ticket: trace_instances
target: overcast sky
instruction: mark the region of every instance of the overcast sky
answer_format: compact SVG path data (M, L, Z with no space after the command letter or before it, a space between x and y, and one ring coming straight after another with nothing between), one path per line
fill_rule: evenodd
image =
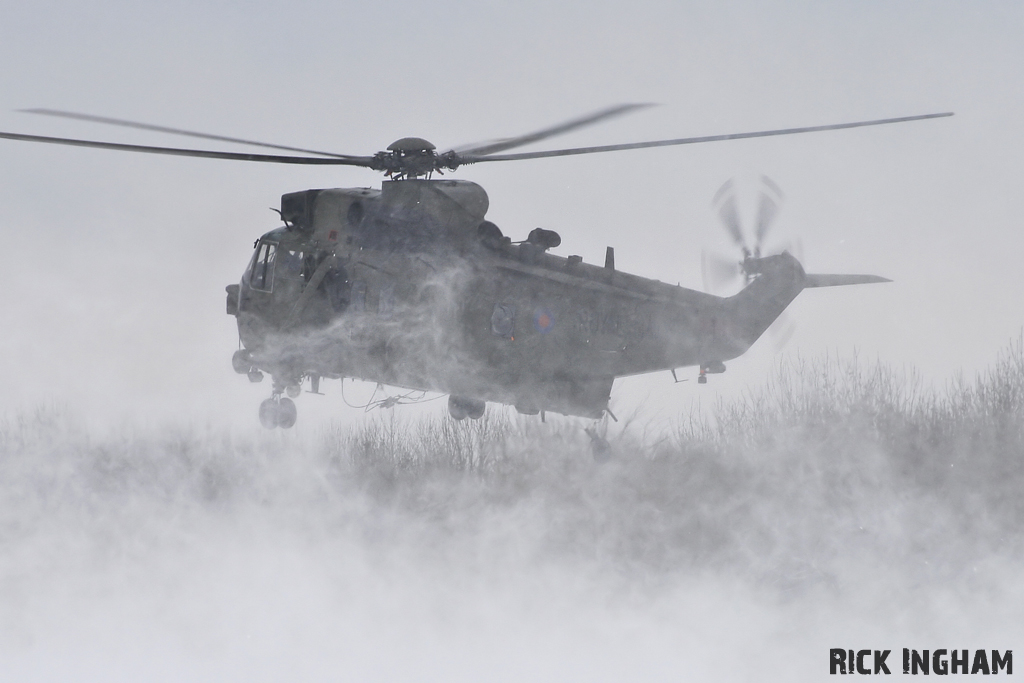
M455 175L483 184L491 199L490 218L516 239L538 225L562 233L560 252L599 262L610 244L622 269L699 289L701 249L729 247L710 204L721 183L735 177L749 224L760 174L771 176L787 195L772 243L801 238L807 271L871 273L893 278L894 284L805 292L789 309L798 326L784 354L853 356L914 368L939 387L956 373L983 370L1022 329L1024 136L1020 114L1024 105L1024 5L1014 2L733 2L449 2L57 2L4 3L0 35L0 130L154 144L181 144L178 138L19 114L18 108L53 107L353 154L371 154L403 135L425 136L440 148L525 132L617 102L655 102L662 105L559 139L559 147L724 133L946 111L954 118L863 130L468 167ZM138 155L0 141L0 201L4 253L0 374L7 386L0 409L8 414L48 400L69 405L90 419L155 423L185 419L255 427L256 406L270 391L233 374L228 361L238 341L233 319L224 314L224 285L238 281L256 237L279 224L271 210L282 193L313 187L379 186L380 177L368 170L293 167ZM612 406L621 414L646 399L649 411L666 418L763 382L779 358L764 340L705 387L672 384L668 373L617 383ZM302 397L299 417L308 424L334 416L357 417L330 382L326 397ZM355 386L351 400L373 388Z

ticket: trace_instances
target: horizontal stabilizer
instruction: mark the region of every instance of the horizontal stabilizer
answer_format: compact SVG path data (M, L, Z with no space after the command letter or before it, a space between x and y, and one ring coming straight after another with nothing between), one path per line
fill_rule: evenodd
M840 286L862 284L892 282L889 279L878 276L870 275L848 274L806 274L804 282L805 288L810 288Z

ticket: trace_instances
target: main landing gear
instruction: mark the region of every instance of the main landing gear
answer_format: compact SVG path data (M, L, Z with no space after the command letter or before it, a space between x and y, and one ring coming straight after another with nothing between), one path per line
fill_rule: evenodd
M279 427L286 429L293 427L297 419L297 407L291 399L296 398L301 392L302 375L285 375L291 378L283 381L279 375L272 377L272 396L262 402L259 408L259 421L264 428L271 429ZM236 373L247 375L250 381L256 383L260 382L265 378L251 353L246 349L239 349L232 355L232 367ZM318 393L320 376L311 377L312 393ZM287 393L287 398L282 395Z
M259 409L259 419L262 426L268 429L279 427L286 429L291 428L295 424L297 417L297 410L294 402L290 399L277 395L262 402Z
M485 411L486 405L484 401L451 395L453 396L449 396L448 405L449 412L452 418L458 421L464 420L467 417L474 420L480 419L483 415Z

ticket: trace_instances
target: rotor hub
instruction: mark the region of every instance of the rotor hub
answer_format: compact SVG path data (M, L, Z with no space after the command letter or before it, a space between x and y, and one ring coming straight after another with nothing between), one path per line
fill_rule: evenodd
M425 153L432 152L437 149L433 144L423 138L413 137L404 137L390 144L387 148L388 151L399 153Z
M435 145L422 138L414 137L406 137L398 140L389 145L386 152L379 152L374 155L372 168L383 171L390 178L397 180L431 176L434 172L443 173L443 170L455 170L461 162L457 154L452 151L437 155Z

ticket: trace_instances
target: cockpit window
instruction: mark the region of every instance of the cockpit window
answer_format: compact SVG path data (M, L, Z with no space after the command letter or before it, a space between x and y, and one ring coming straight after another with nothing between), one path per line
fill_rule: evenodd
M250 286L254 289L266 291L272 291L275 259L277 249L276 244L268 242L262 242L257 248L250 275Z

